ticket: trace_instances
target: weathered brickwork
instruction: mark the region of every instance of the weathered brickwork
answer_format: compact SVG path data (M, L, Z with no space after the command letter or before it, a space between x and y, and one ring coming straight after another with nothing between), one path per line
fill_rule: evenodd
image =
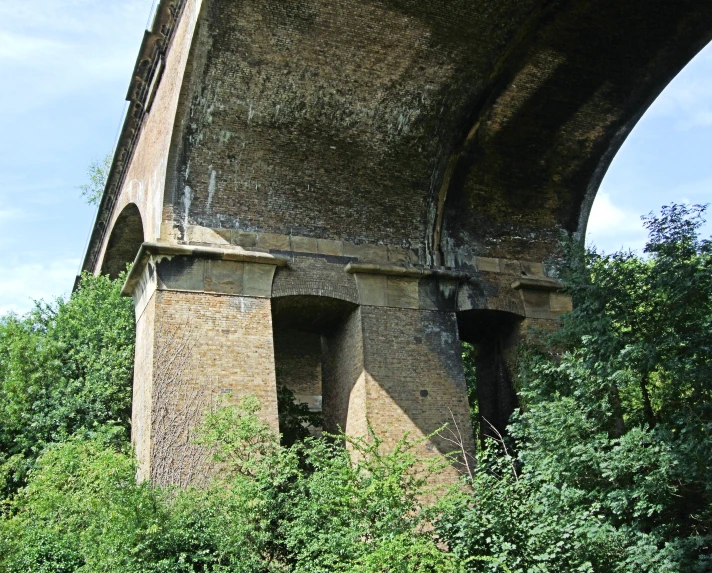
M427 436L446 424L454 430L456 425L463 430L463 445L469 453L473 450L472 435L470 429L469 412L456 319L454 313L368 307L361 310L364 345L364 366L366 373L366 411L368 419L378 434L385 437L391 445L407 431L415 438ZM425 448L427 453L431 444L437 452L444 454L454 450L454 444L436 435Z
M154 365L155 300L153 293L137 315L132 408L132 443L137 455L139 466L139 476L145 479L151 476L151 442L153 430L151 417L152 407L152 396Z
M189 219L203 225L297 235L417 248L425 239L426 213L439 146L448 145L450 134L443 130L441 142L432 137L433 116L452 126L489 61L471 57L483 50L492 53L509 38L510 31L501 32L481 16L480 7L464 0L450 1L446 7L408 1L398 8L369 2L312 0L295 5L268 1L231 2L214 0L209 14L211 41L205 57L202 80L190 110L190 128L186 132L183 198L174 204L174 219L178 225L186 213ZM522 18L528 13L528 2L509 5L509 18ZM472 82L462 93L459 74L465 73Z
M547 266L562 233L582 238L595 192L617 148L654 97L712 36L712 3L659 0L545 2L541 0L304 0L159 0L156 18L142 45L129 90L130 107L83 268L115 275L137 256L123 292L135 298L137 326L133 435L142 475L163 483L191 483L209 473L204 451L189 444L190 427L218 397L254 393L264 401L264 417L277 428L276 377L300 392L322 392L327 427L364 435L368 422L394 440L407 431L423 436L455 417L459 427L469 425L458 335L477 344L485 410L501 429L513 404L509 371L516 342L536 327L551 329L572 304ZM448 452L448 442L433 438L431 451Z
M354 303L358 303L358 294L353 277L344 272L345 265L349 262L348 258L325 255L306 256L292 253L289 265L279 269L276 273L272 291L272 297L279 297L307 295L333 298Z
M274 333L276 377L278 383L290 389L300 402L308 397L322 396L321 334L301 331L296 329L278 328Z
M324 427L327 431L334 432L343 431L350 435L365 436L368 430L366 385L367 377L364 367L363 356L364 348L363 331L361 321L361 309L357 309L348 315L344 321L330 335L322 338L323 358L323 379Z
M185 90L184 77L194 33L202 4L201 0L186 0L174 36L160 68L161 80L157 86L149 113L145 116L139 137L124 174L120 179L121 190L112 207L112 218L108 226L112 230L116 221L127 206L136 204L141 214L145 240L156 240L160 237L164 211L164 192L171 175L168 168L170 151L173 144L173 128L181 94ZM111 233L106 233L100 246L97 260L102 261ZM128 113L137 113L131 108Z
M154 296L155 316L152 337L138 339L137 353L147 352L140 347L147 343L153 345L152 378L149 394L151 422L150 436L142 436L141 452L149 451L148 460L142 460L142 470L156 482L186 485L206 477L209 466L204 449L191 444L191 431L209 408L214 407L221 399L231 404L248 393L257 396L262 404L262 415L277 431L276 383L270 300L260 298L166 291L158 290Z

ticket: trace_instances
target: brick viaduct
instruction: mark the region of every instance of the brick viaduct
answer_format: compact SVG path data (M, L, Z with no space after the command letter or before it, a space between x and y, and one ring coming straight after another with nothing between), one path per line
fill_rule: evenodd
M130 106L84 263L85 271L115 275L136 260L123 290L135 300L137 331L132 431L142 475L167 484L195 481L205 470L199 453L187 440L190 427L216 396L254 393L262 400L264 417L277 427L276 383L281 382L317 409L323 403L326 428L364 434L367 420L388 439L427 434L454 418L462 429L469 424L459 340L477 344L480 410L501 429L515 403L507 372L508 356L522 333L534 325L546 326L571 305L545 264L562 232L583 237L592 201L610 161L632 127L667 83L712 38L712 1L700 0L161 0L151 30L145 35L128 94ZM436 437L423 448L445 452L449 443Z

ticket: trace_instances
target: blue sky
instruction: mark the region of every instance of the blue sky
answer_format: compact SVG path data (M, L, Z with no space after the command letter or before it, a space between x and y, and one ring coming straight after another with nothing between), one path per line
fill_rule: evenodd
M113 148L124 109L124 98L139 45L152 9L153 0L0 0L0 205L0 315L11 310L23 312L31 308L33 299L49 299L69 293L83 255L95 212L83 202L77 186L84 182L87 167L93 159L101 158ZM640 248L645 238L639 216L672 201L702 203L712 201L712 47L708 47L674 80L639 123L614 160L596 199L589 227L588 241L609 252L620 247Z

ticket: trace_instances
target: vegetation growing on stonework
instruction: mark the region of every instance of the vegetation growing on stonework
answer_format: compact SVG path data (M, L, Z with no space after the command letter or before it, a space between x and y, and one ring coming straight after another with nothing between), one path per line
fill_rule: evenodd
M136 465L128 441L133 325L131 301L119 297L119 282L88 276L69 300L40 305L26 317L6 316L0 320L0 440L2 500L0 523L0 571L271 572L572 572L703 572L712 570L712 307L712 243L698 238L704 208L672 206L645 221L650 236L644 257L622 252L604 256L572 244L565 247L557 267L576 303L546 347L523 349L517 384L521 409L512 417L507 445L490 439L460 486L431 493L428 478L439 471L439 459L423 465L407 436L391 451L373 434L361 439L308 437L304 407L280 407L289 436L280 438L259 417L260 403L252 396L207 414L194 440L212 449L221 471L208 486L182 489L160 488L135 481ZM475 397L471 349L464 348L466 371ZM294 401L284 390L280 402Z

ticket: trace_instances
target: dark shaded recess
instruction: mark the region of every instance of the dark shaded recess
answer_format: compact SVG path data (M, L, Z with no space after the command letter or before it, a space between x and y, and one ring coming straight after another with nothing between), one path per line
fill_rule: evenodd
M613 156L631 128L668 83L712 37L712 2L651 0L626 1L602 0L585 2L551 3L541 25L532 29L510 53L492 84L498 86L482 106L476 120L482 123L473 142L461 160L449 190L445 218L445 232L456 241L492 247L494 256L524 257L528 251L546 257L547 245L557 239L557 227L573 233L577 230L582 209L587 209L587 193L595 192ZM531 85L518 85L520 71L535 62L538 66L549 57L561 59L545 77ZM502 95L512 97L521 89L533 90L523 102L518 100L516 112L510 116L507 105L500 109ZM586 113L575 117L585 105Z
M342 389L329 387L342 382L335 377L326 375L332 369L325 363L334 357L328 356L328 340L334 337L348 315L356 308L355 304L332 298L306 295L279 297L272 299L272 312L274 339L275 369L278 386L284 387L297 394L305 388L310 388L309 395L322 395L322 412L325 429L329 431L338 431L337 425L329 422L335 419L341 420L344 415L344 406L335 404L343 393ZM280 412L280 419L286 418L285 412ZM320 379L311 379L321 373Z
M338 299L309 295L300 295L272 298L272 307L273 326L275 330L284 328L319 334L327 334L332 330L358 305Z
M109 275L112 279L116 279L122 271L126 270L127 265L133 262L144 240L144 230L139 208L132 203L125 207L115 222L102 263L101 273Z
M518 405L516 393L513 383L512 371L519 338L519 327L522 317L508 312L488 310L471 310L458 313L458 324L460 339L473 345L475 349L476 377L476 393L479 409L480 435L483 440L487 436L497 438L506 435L506 429L511 415Z

